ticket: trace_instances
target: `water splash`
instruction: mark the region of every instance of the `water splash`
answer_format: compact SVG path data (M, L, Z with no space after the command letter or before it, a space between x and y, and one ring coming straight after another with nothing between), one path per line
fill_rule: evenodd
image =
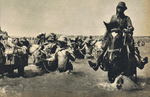
M5 89L9 86L7 84L6 86L0 87L0 93L5 94L6 94L7 90Z
M104 89L108 91L120 90L127 91L139 90L142 89L141 86L140 86L136 84L129 78L125 76L121 75L119 76L115 79L114 83L104 82L98 83L98 86L103 88ZM145 84L141 84L144 86L145 86Z
M106 82L102 82L96 85L98 85L98 87L105 89L103 90L112 91L118 90L114 87L113 87L111 83Z

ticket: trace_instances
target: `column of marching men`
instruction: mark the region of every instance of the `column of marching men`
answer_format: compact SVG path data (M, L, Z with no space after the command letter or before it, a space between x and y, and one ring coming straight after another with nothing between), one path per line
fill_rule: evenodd
M71 62L71 61L75 61L75 59L87 59L94 58L96 53L93 54L93 50L97 50L98 46L94 45L99 42L101 42L97 39L93 39L93 37L92 36L88 37L84 36L78 36L70 37L63 35L56 35L55 33L45 34L47 33L42 33L38 35L34 38L30 38L30 41L29 39L25 37L21 38L13 38L7 35L3 35L5 34L3 32L0 38L1 42L1 47L3 52L2 56L7 57L11 54L15 53L16 51L20 53L26 54L29 57L33 59L33 64L34 64L43 70L47 70L45 71L48 72L57 70L60 72L64 72L73 70L73 66ZM0 62L4 65L5 65L4 62ZM0 71L2 72L1 74L3 75L3 70ZM0 69L3 69L4 66L0 66L3 67Z

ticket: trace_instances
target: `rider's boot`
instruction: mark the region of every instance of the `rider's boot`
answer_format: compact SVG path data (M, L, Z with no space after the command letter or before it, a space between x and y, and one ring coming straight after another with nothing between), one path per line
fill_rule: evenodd
M143 69L146 63L147 65L148 61L148 57L146 57L139 63L141 64L137 67L140 69Z
M148 62L148 57L146 57L142 60L141 61L140 50L139 52L138 47L135 47L135 51L136 55L137 56L139 60L139 64L138 67L139 69L143 69L146 63L147 65Z

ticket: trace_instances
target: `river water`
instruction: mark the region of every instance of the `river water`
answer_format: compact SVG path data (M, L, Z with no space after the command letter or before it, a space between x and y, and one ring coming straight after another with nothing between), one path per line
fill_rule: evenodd
M14 77L13 78L6 74L5 75L4 79L0 79L0 97L150 97L150 63L146 64L145 68L143 70L139 70L137 71L138 79L137 85L141 88L140 89L136 89L128 91L129 90L118 90L109 83L107 76L107 72L105 72L99 69L98 71L94 71L88 64L87 60L84 59L80 60L78 59L74 62L72 62L74 69L71 74L65 73L60 73L56 71L54 72L48 73L44 73L38 69L35 65L30 65L25 68L25 76L23 77L19 77L16 70L14 74L13 73ZM139 47L140 53L141 51L141 56L146 56L150 58L150 50L149 48L150 44L148 43L143 47Z

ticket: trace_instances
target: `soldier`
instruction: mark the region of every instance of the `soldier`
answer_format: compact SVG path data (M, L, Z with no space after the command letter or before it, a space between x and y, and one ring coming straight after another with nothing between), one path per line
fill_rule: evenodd
M146 56L142 61L140 55L138 54L141 54L136 52L139 52L137 48L135 49L134 45L133 34L134 28L131 21L130 17L125 15L124 12L126 10L127 10L126 4L123 2L119 2L116 8L116 14L112 16L111 21L110 19L110 23L115 24L114 26L119 26L116 28L111 29L112 32L115 32L120 34L123 35L123 32L126 33L126 43L127 43L130 50L132 60L136 60L135 55L135 51L136 53L136 57L137 55L139 59L138 66L141 69L143 69L145 64L148 63L148 59ZM90 61L89 62L90 66L95 70L97 70L99 66L99 63L103 61L103 56L105 52L107 49L107 43L108 39L107 41L110 32L107 31L104 36L104 40L103 44L101 48L103 49L103 51L99 57L100 58L96 60L97 62L95 63L94 61L94 63Z
M82 44L83 45L84 45L82 49L81 48L81 52L84 48L85 50L85 54L86 52L85 58L93 58L92 51L96 42L97 42L97 40L93 40L92 36L91 36L85 40Z
M28 48L29 46L29 42L24 36L21 42L22 44Z
M37 37L38 46L39 45L41 45L45 43L45 37L46 33L40 33Z
M14 47L15 45L11 42L13 41L12 38L8 37L6 41L5 42L5 46L4 44L5 48L5 56L8 56L8 59L10 55L13 55Z
M23 38L21 42L23 45L24 46L28 47L27 48L26 52L28 53L24 55L28 56L28 54L31 55L31 53L29 51L29 44L30 44L28 40L24 37Z
M19 47L23 46L23 43L18 39L20 38L16 38L14 44Z
M57 39L58 43L58 47L55 53L51 58L46 59L46 60L51 62L56 61L57 61L55 65L59 65L58 66L57 70L59 70L59 72L64 72L68 70L69 70L69 73L72 69L73 71L73 67L70 61L69 60L75 61L75 56L74 58L73 52L69 47L68 49L67 42L67 38L63 36L60 36L58 40Z
M58 69L60 72L64 72L68 70L69 70L70 73L70 70L73 70L73 66L72 65L70 61L69 63L70 58L72 61L75 61L75 55L74 57L73 52L70 48L69 49L67 45L67 41L66 37L61 36L58 40L58 42L59 48L56 50L58 58Z
M44 53L45 53L47 58L48 58L52 55L50 54L54 54L57 48L56 39L57 41L56 36L56 34L52 33L51 33L45 36L45 42L43 46L43 49L42 49Z

